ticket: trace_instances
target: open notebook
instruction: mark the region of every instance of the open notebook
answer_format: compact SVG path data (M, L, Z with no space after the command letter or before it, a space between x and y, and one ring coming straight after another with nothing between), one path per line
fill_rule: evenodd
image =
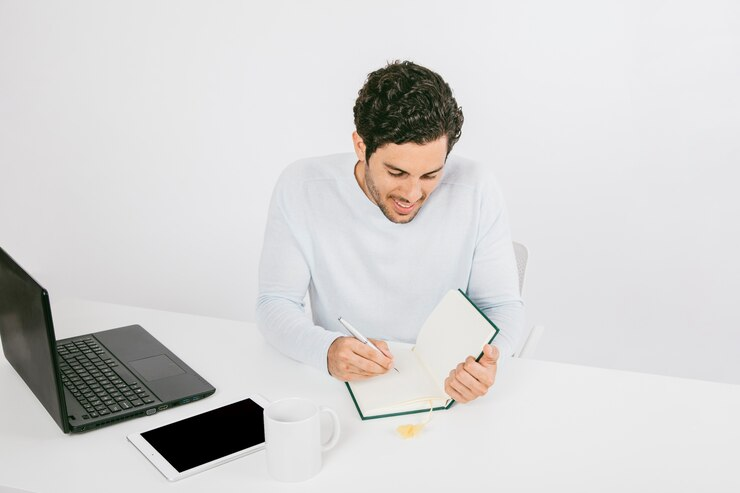
M421 328L415 345L393 342L388 342L398 372L393 371L371 379L346 383L359 414L363 420L435 410L448 409L454 401L444 390L444 382L450 371L469 356L476 355L480 360L483 345L492 342L499 330L467 297L461 290L451 290L443 298L429 316Z

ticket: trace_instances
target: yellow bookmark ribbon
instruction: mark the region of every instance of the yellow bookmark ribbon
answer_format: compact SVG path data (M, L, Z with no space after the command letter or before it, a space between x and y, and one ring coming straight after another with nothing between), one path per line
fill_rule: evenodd
M396 431L402 439L407 439L414 438L420 434L423 430L426 425L431 421L433 408L433 405L430 401L430 408L424 420L416 424L411 424L401 425L397 427Z

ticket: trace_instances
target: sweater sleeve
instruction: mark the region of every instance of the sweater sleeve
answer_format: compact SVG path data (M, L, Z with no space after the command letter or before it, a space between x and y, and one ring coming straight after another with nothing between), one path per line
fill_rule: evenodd
M327 355L329 347L341 334L336 332L332 332L314 324L305 309L305 299L311 275L306 256L311 253L307 250L307 240L291 222L289 212L291 192L282 177L276 186L270 205L259 269L259 281L256 314L257 325L269 344L293 359L310 365L327 373Z
M511 355L523 341L524 323L524 305L519 292L518 272L509 227L507 211L500 191L494 181L490 181L483 191L481 198L482 218L473 260L468 289L468 294L476 304L496 325L501 330L493 343L499 348L502 360Z

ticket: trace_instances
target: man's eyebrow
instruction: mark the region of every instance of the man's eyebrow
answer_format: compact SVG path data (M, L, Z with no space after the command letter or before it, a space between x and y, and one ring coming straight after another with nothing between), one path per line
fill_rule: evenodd
M383 163L385 167L395 171L400 172L407 174L408 174L408 172L392 164L385 162L383 162ZM444 166L444 163L443 165L436 169L423 174L422 176L424 176L434 174L440 171L441 171Z

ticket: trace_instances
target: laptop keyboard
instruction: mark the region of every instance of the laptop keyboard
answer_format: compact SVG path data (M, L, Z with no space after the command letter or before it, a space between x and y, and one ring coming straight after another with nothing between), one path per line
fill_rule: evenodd
M72 395L76 398L86 411L81 417L85 420L118 413L153 403L154 399L146 388L142 387L139 382L130 377L122 377L115 369L119 365L106 350L101 347L91 336L83 339L57 345L62 382ZM129 374L128 370L119 372Z

